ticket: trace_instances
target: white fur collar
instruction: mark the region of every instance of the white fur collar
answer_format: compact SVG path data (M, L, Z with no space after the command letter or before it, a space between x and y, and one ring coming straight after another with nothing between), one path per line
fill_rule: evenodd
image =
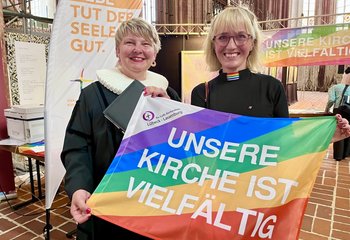
M131 83L134 79L132 79L121 73L118 69L114 68L115 69L105 69L97 70L96 72L98 81L104 86L111 91L117 94L121 94ZM163 76L159 74L149 71L147 71L146 79L139 81L142 83L146 86L153 86L161 88L165 90L166 90L168 86L168 82L166 78Z

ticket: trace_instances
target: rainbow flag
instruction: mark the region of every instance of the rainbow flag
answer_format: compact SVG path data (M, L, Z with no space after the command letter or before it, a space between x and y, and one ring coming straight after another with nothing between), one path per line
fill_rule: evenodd
M135 232L154 239L180 240L185 239L197 240L208 239L272 239L285 240L298 239L302 219L315 179L336 127L336 119L332 116L309 118L256 118L213 111L166 99L141 96L128 127L118 152L100 184L88 201L94 215Z
M350 31L346 24L338 24L336 25L311 26L300 28L283 29L276 31L270 31L264 32L266 39L263 44L262 58L265 66L270 67L293 66L329 65L350 64L350 41L348 40Z
M21 153L25 154L34 155L42 157L45 157L45 144L44 140L41 141L32 143L28 143L20 146L18 148L18 152Z

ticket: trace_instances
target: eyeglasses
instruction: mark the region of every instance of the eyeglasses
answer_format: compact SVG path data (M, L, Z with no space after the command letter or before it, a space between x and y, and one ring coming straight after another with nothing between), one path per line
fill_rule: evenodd
M220 46L226 46L229 42L231 37L236 45L237 46L241 46L245 44L246 44L247 41L252 38L252 36L248 34L242 33L241 34L230 36L231 35L222 34L215 36L214 35L213 41Z

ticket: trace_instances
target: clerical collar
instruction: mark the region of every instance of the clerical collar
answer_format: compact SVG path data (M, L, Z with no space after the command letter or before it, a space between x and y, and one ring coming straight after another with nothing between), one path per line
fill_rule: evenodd
M98 81L105 87L111 91L117 94L121 94L131 83L134 79L128 77L120 72L119 69L115 68L113 69L105 69L97 70L96 73ZM163 76L159 74L149 71L147 71L146 79L144 80L140 80L140 82L146 86L153 86L161 88L165 90L166 90L168 86L168 82L166 78Z
M230 73L226 73L228 74L226 76L228 81L240 80L239 79L239 72L234 72Z
M249 68L247 68L242 70L241 70L237 72L233 72L229 73L223 72L223 70L221 69L220 68L219 73L222 78L220 79L227 81L231 81L244 80L248 78L250 78L251 74L251 70L250 72ZM233 79L229 78L230 75L235 75L236 73L236 77L233 77Z

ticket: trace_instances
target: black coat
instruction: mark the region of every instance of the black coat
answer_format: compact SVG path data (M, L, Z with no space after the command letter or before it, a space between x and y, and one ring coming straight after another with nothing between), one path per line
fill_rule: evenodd
M61 156L62 161L67 171L65 178L65 189L70 199L75 191L79 189L84 189L91 193L93 192L103 177L114 157L119 147L123 137L123 133L119 130L108 120L104 116L103 111L118 95L110 91L98 82L94 82L82 90L78 100L74 108L69 122L67 126L63 149ZM102 236L110 236L110 239L148 239L144 237L93 216L86 223L78 225L77 239L102 239ZM167 92L170 97L175 100L181 100L173 89L168 88Z
M239 80L227 80L227 74L220 71L220 74L209 82L208 93L208 101L206 105L205 100L205 87L204 83L198 85L192 90L191 99L191 104L202 107L206 107L214 110L236 114L257 117L289 117L287 100L284 88L280 81L273 77L268 75L252 73L248 68L239 72Z

